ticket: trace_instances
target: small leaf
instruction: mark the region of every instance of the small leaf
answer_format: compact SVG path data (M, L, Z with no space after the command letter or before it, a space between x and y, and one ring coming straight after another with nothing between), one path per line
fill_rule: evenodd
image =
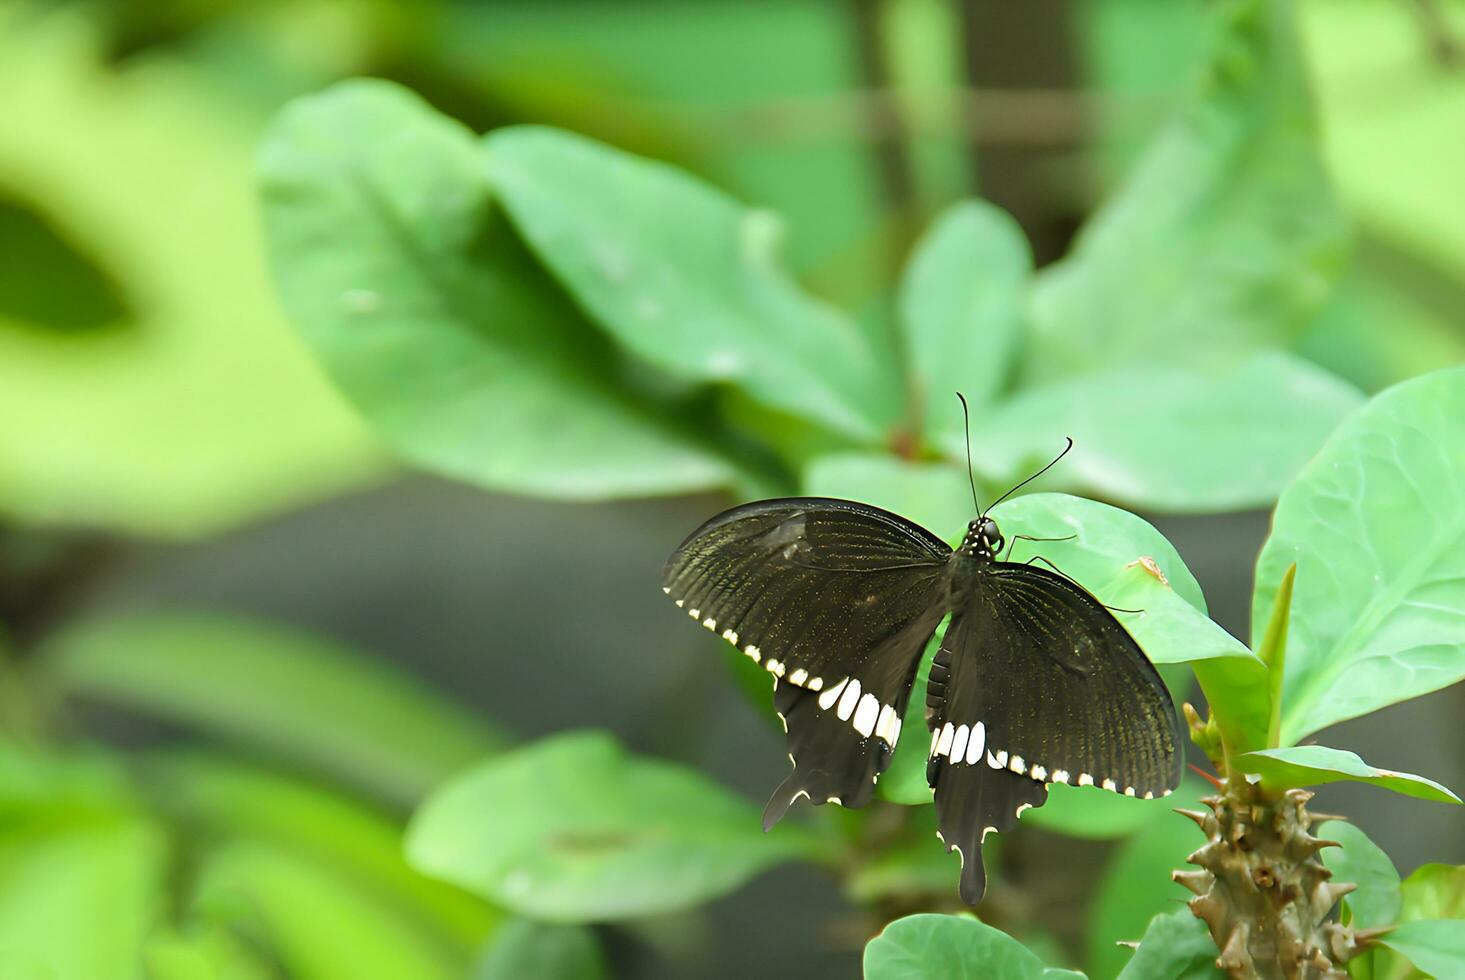
M1290 4L1256 0L1220 4L1210 59L1187 106L1156 138L1125 184L1081 232L1071 254L1039 276L1032 304L1032 332L1027 361L1030 376L1054 377L1149 357L1202 365L1219 355L1284 341L1303 327L1326 299L1346 248L1346 227L1323 166Z
M1282 352L1258 354L1238 364L1196 368L1140 362L1029 389L973 418L974 467L988 482L1007 486L1038 470L1071 436L1076 444L1049 479L1132 506L1167 512L1208 512L1268 505L1303 466L1341 419L1359 405L1362 397L1352 386L1314 365ZM954 459L965 458L960 434L948 437L944 449Z
M1233 757L1232 762L1238 771L1260 775L1265 783L1277 789L1325 784L1338 781L1353 781L1369 783L1407 795L1440 802L1461 803L1460 799L1448 789L1424 777L1369 766L1354 753L1315 745L1254 751Z
M852 322L831 307L803 292L780 266L775 252L781 228L771 214L750 210L685 173L573 134L545 127L520 126L497 130L485 139L488 175L524 238L585 309L625 348L676 377L699 382L732 382L765 405L816 421L857 441L878 442L900 410L899 381Z
M1182 908L1156 916L1151 921L1138 947L1118 975L1119 980L1225 980L1225 974L1214 964L1219 954L1205 923L1187 909Z
M787 824L764 836L755 807L695 773L672 764L630 756L603 732L577 732L550 737L473 769L438 790L415 815L406 838L409 860L423 872L458 884L524 916L558 922L604 921L675 911L724 895L773 864L796 858L820 858L828 852L820 840L797 826Z
M1112 853L1103 868L1089 906L1086 965L1091 975L1112 978L1130 961L1132 953L1115 943L1140 939L1153 918L1192 896L1171 878L1172 871L1186 867L1186 857L1205 840L1193 823L1175 813L1166 813L1124 842ZM1218 955L1212 943L1212 962Z
M524 919L513 919L496 932L489 950L474 971L473 980L602 980L606 975L604 959L593 931L584 926L550 924Z
M1333 873L1333 881L1356 883L1359 889L1342 899L1350 914L1349 924L1360 929L1394 924L1398 919L1402 902L1400 877L1388 855L1354 825L1340 821L1329 821L1317 834L1323 838L1337 841L1342 847L1325 849L1321 854L1325 864Z
M1048 972L1040 959L1012 937L969 916L918 914L908 916L891 923L865 946L863 962L865 980L959 980L979 976L985 980L1058 980L1066 971Z
M431 787L498 746L499 741L469 714L383 663L309 635L277 626L212 614L158 613L86 623L64 631L46 642L40 658L66 695L97 700L154 715L313 766L399 804L414 805Z
M1421 376L1383 392L1341 425L1278 501L1270 535L1258 561L1252 627L1259 633L1286 567L1296 563L1298 570L1289 635L1281 740L1287 746L1329 725L1450 685L1465 677L1465 424L1465 366Z
M1280 731L1283 681L1285 676L1285 660L1288 624L1290 615L1296 569L1294 563L1285 572L1277 592L1262 641L1256 652L1267 668L1269 674L1268 693L1270 707L1265 748L1276 748L1280 746Z
M939 216L912 254L900 285L899 304L908 360L912 370L929 443L938 445L960 442L965 434L955 392L961 392L976 409L994 400L1010 373L1020 337L1027 283L1032 271L1032 257L1025 235L1009 214L986 201L963 201Z
M1465 976L1465 927L1457 920L1420 920L1402 924L1378 940L1379 944L1407 958L1416 968L1440 980Z
M404 89L380 81L355 81L290 104L265 138L259 162L272 264L285 307L330 376L394 449L421 467L499 490L578 499L725 487L735 478L730 464L695 431L684 410L671 411L620 376L616 354L527 253L497 206L472 135Z

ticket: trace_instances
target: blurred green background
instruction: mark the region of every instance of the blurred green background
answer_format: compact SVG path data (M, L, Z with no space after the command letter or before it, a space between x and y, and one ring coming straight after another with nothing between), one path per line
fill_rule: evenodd
M656 591L660 563L685 532L728 502L719 496L573 505L499 495L405 470L329 383L281 312L267 268L254 175L256 144L285 101L354 75L394 79L478 132L525 121L559 126L683 168L786 221L785 256L803 284L877 330L894 308L893 285L916 239L947 205L978 194L1014 215L1041 266L1054 260L1185 96L1205 52L1210 5L1201 2L864 0L565 2L5 2L0 2L0 582L0 960L7 978L489 976L500 909L408 869L399 846L404 818L446 776L508 744L570 728L607 728L636 751L683 762L758 800L785 768L778 733L742 697L710 639L692 633ZM1367 392L1465 357L1465 2L1306 0L1296 8L1323 156L1352 239L1338 282L1290 346ZM704 908L594 928L613 976L851 976L877 917L913 909L867 902L822 869L782 866ZM1102 871L1146 846L1141 838L1115 845L1024 829L1002 845L1015 898L998 916L1099 977L1087 909ZM1264 511L1154 518L1197 574L1218 622L1245 637L1253 559L1267 529ZM1332 743L1465 783L1459 687L1340 726ZM1352 787L1327 787L1321 809L1348 812L1406 871L1426 861L1465 862L1465 829L1453 813Z

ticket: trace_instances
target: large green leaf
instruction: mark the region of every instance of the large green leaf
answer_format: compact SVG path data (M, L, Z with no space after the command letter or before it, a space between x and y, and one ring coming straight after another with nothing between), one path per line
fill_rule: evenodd
M1364 782L1407 795L1440 802L1461 803L1460 799L1446 787L1424 777L1370 766L1354 753L1317 745L1307 745L1255 751L1234 756L1230 760L1237 771L1260 775L1267 784L1278 789L1316 785L1339 781Z
M48 641L40 657L64 693L152 714L315 767L399 804L412 805L442 780L498 746L498 739L462 709L371 657L287 628L220 615L161 613L90 622L65 630Z
M1219 954L1205 924L1187 909L1182 908L1156 916L1150 922L1139 945L1118 975L1119 980L1224 980L1225 974L1214 964Z
M1350 924L1359 929L1388 925L1397 921L1402 902L1400 877L1388 855L1355 826L1344 821L1329 821L1317 835L1323 838L1337 841L1342 847L1325 849L1321 855L1326 866L1333 874L1333 881L1355 883L1359 888L1343 899Z
M1419 868L1403 882L1401 890L1402 901L1397 920L1404 923L1432 920L1455 920L1458 926L1465 917L1465 866L1453 866L1442 864L1427 864ZM1422 977L1403 956L1387 948L1372 950L1372 980L1417 980Z
M831 307L805 293L779 265L776 252L781 226L771 214L747 209L720 192L675 169L563 131L542 127L509 127L486 138L487 170L515 223L540 258L616 340L642 358L675 376L696 381L735 383L762 403L820 423L863 442L878 442L901 408L898 379L857 328Z
M864 980L1058 980L1063 977L1081 976L1070 971L1046 968L1040 959L1014 938L969 916L917 914L894 921L866 945L863 961Z
M243 943L227 931L216 927L185 933L176 933L170 930L159 931L151 936L144 951L144 961L147 980L276 980L277 974Z
M1209 512L1270 504L1342 418L1362 401L1356 389L1322 369L1285 353L1271 352L1217 368L1153 364L1131 364L1031 388L973 419L974 466L991 483L1009 485L1040 468L1071 436L1076 443L1050 479L1127 504L1158 511ZM947 439L948 454L963 453L959 433Z
M1187 107L1159 135L1121 189L1083 229L1070 256L1041 274L1033 300L1028 373L1044 377L1082 373L1096 366L1154 358L1203 364L1219 354L1285 340L1324 300L1345 248L1345 228L1322 166L1289 3L1278 0L1232 0L1221 7L1209 62Z
M955 392L962 392L978 412L995 398L1010 373L1018 347L1032 257L1023 231L1004 210L983 201L966 201L949 209L939 217L916 247L901 281L899 303L907 355L922 408L927 441L939 445L961 442L965 433Z
M528 255L497 206L472 135L405 90L382 82L358 81L295 102L281 114L264 142L259 163L273 268L286 309L333 379L393 448L420 466L497 489L574 498L688 490L729 484L731 466L676 412L659 409L619 377L615 353Z
M1171 872L1186 867L1186 857L1204 841L1194 823L1173 813L1160 816L1117 848L1105 864L1089 907L1085 965L1095 977L1114 977L1130 961L1130 951L1116 943L1139 941L1154 917L1165 913L1190 896L1188 891L1172 881Z
M790 859L824 857L825 846L806 830L787 824L764 836L755 807L697 774L671 764L630 756L611 737L594 731L557 735L479 766L446 784L414 816L406 841L410 861L425 873L453 882L528 917L561 922L612 920L678 910L726 894L771 865Z
M1278 501L1271 533L1258 561L1252 625L1259 634L1285 569L1295 561L1297 568L1284 686L1282 745L1292 744L1321 728L1465 679L1465 368L1456 367L1414 379L1383 392L1343 423Z
M474 971L474 980L600 980L606 975L604 959L593 931L586 926L542 923L526 919L514 919L498 930L487 953Z
M1465 927L1459 920L1419 920L1402 924L1378 940L1380 944L1405 957L1418 969L1438 980L1451 980L1465 976Z
M0 91L6 92L0 136L0 198L35 216L112 281L124 306L122 318L87 332L42 329L39 318L76 305L78 281L20 239L0 240L0 276L43 305L42 309L0 299L0 511L24 522L115 528L140 534L198 535L324 496L378 474L383 459L365 427L322 379L278 312L262 257L250 173L256 124L169 48L155 48L147 59L106 59L100 19L78 12L38 15L36 3L0 3ZM106 301L90 304L96 316L107 316Z

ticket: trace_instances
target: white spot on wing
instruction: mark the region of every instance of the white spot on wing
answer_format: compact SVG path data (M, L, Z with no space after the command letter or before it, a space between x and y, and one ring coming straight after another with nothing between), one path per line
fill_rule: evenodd
M1026 771L1025 761L1021 756L1013 755L1010 760L1008 768L1013 772L1021 774Z
M964 724L956 728L951 746L950 758L953 764L959 764L963 759L967 750L970 734L970 728Z
M716 619L709 617L702 621L703 626L710 630L716 631Z
M880 704L873 694L866 693L859 701L853 717L852 724L856 731L866 738L870 737L874 730L879 714Z
M791 683L797 686L802 686L808 678L807 670L800 668L792 672L788 678Z
M730 629L722 631L722 637L736 646L738 642L738 634L734 631Z
M984 722L978 721L972 729L966 753L965 760L968 765L976 765L981 761L985 746L986 739Z
M861 688L860 682L856 679L850 679L849 683L841 696L836 709L837 716L843 721L848 721L851 717L860 698Z
M846 678L822 694L818 700L818 704L821 710L829 710L839 698L850 679Z
M1087 773L1079 773L1077 779L1077 786L1093 786L1094 782L1093 777Z
M1048 774L1046 768L1040 765L1035 764L1031 767L1030 774L1032 779L1041 782L1045 780Z
M948 722L941 728L940 736L936 751L937 755L945 756L948 755L954 736L954 726Z
M1101 788L1113 792L1117 792L1117 787L1115 781L1111 778L1105 778L1101 784Z
M1053 770L1051 777L1053 782L1067 784L1069 780L1070 776L1068 771L1061 769Z
M815 677L808 681L807 686L808 690L817 692L821 690L823 686L823 681L822 677Z
M889 705L882 705L875 728L875 734L889 745L894 745L897 739L898 731L898 718L893 707Z

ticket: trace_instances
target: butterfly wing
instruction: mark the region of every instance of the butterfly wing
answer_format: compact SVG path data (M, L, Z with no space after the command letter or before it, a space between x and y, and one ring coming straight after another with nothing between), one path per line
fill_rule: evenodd
M1009 830L1025 807L1043 805L1051 781L1094 786L1145 798L1168 794L1179 782L1183 761L1182 734L1172 701L1157 672L1126 630L1098 600L1066 577L1024 564L989 562L980 567L933 666L926 712L934 736L928 770L943 840L963 858L961 897L975 904L985 887L979 845L987 832Z
M896 742L922 648L947 610L947 545L924 529L891 513L859 503L825 498L791 498L750 503L716 516L690 535L667 562L663 589L695 620L734 644L774 676L775 706L785 724L794 770L773 795L764 814L764 827L771 827L801 794L817 804L832 800L854 808L866 804Z

